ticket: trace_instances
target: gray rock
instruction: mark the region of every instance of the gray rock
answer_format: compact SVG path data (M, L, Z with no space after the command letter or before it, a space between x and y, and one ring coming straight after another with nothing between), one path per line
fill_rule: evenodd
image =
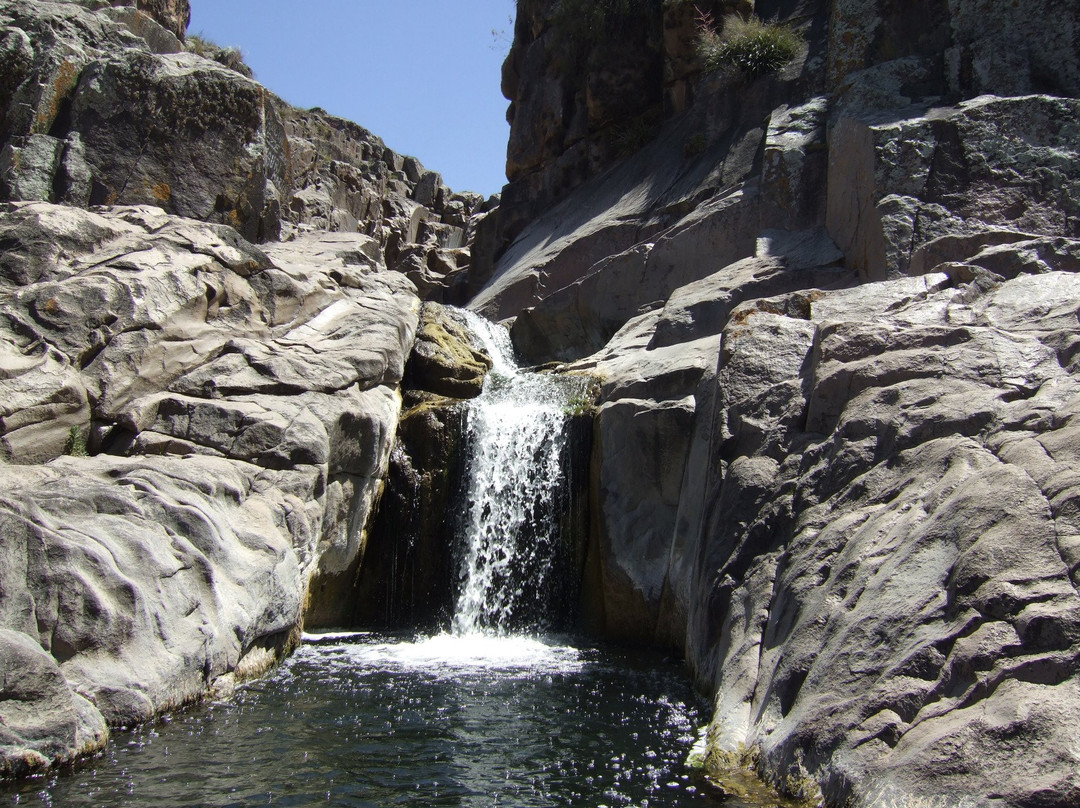
M641 246L596 265L590 274L521 313L512 327L516 348L531 363L555 359L575 359L587 351L599 349L631 317L643 307L665 305L666 317L657 330L653 345L671 344L696 338L691 334L718 333L732 307L743 299L774 294L780 290L849 283L849 274L828 267L842 256L821 229L795 234L766 230L753 246L738 246L731 233L744 229L753 213L746 210L739 198L714 207L707 205L653 244ZM761 254L709 273L708 268L727 259L734 260L744 250Z
M17 201L53 201L53 179L59 166L62 144L55 138L41 134L32 134L20 144L9 142L0 153L0 196Z
M1080 90L1080 61L1071 38L1077 19L1077 10L1046 0L1036 0L1021 6L1003 5L983 0L957 0L947 3L921 2L916 5L888 0L829 0L828 75L831 87L844 89L852 73L900 56L943 57L947 70L937 69L936 86L929 94L962 93L966 98L986 93L1022 95L1034 92L1074 95Z
M434 209L437 195L439 189L442 184L441 176L437 173L432 171L427 171L417 180L413 193L414 200L419 204L430 209Z
M0 628L0 671L2 675L2 707L0 711L0 754L3 760L2 771L7 776L38 772L56 761L72 760L77 755L91 753L104 745L107 733L100 719L95 723L84 718L85 700L71 691L55 659L43 650L36 639L17 631Z
M994 230L1010 230L1045 236L1078 236L1080 223L1073 167L1078 158L1073 121L1078 113L1075 100L1040 96L1006 99L987 96L954 107L926 110L897 117L842 118L830 134L828 228L850 265L871 280L910 272L913 254L935 239Z
M691 595L671 611L688 614L687 651L697 674L719 694L711 732L720 749L760 748L762 773L779 783L817 782L829 802L921 799L955 803L971 795L997 793L1018 801L1034 787L1024 761L1039 758L1049 804L1067 805L1078 787L1073 766L1053 752L1072 723L1052 706L1074 677L1059 666L1074 650L1075 588L1055 537L1075 531L1062 505L1074 495L1072 483L1049 485L1046 445L1065 446L1072 440L1068 414L1079 391L1056 346L1069 343L1060 330L1077 328L1056 313L1071 299L1076 276L1058 271L1008 280L955 282L944 275L748 302L734 310L724 330L713 413L712 454L703 470L705 519L684 552L698 560L691 566L668 562L674 574L693 568L693 582L666 581L662 589ZM1054 686L1037 685L1021 670L1039 670ZM970 709L1002 720L971 721ZM694 467L692 447L685 452L687 472ZM1030 739L1009 743L1001 732Z
M181 52L183 48L181 41L184 35L183 31L169 30L163 26L163 22L153 18L140 9L129 6L104 9L104 13L111 19L120 24L145 41L152 52L159 54L172 54ZM178 20L173 23L179 27ZM186 14L190 17L190 9ZM186 22L182 27L186 30Z
M40 670L41 686L55 679L56 707L43 703L21 723L5 720L12 737L1 739L5 764L14 772L67 759L101 745L108 725L130 725L262 670L294 645L300 625L338 624L352 614L347 589L324 589L325 581L353 582L367 541L368 522L387 471L401 401L397 388L416 332L420 303L407 279L386 270L377 241L359 234L316 234L261 251L229 228L170 216L157 207L120 207L91 212L40 203L20 203L0 211L0 233L5 240L0 330L0 547L0 629L25 634L60 670ZM82 452L84 439L96 457L61 457Z
M757 255L685 284L623 323L597 352L565 368L597 376L601 392L591 474L595 533L585 621L608 635L680 645L701 685L718 696L710 736L717 761L748 747L760 753L758 773L788 792L868 806L923 800L933 804L988 804L989 794L1020 805L1035 789L1052 805L1070 805L1080 788L1070 757L1058 753L1075 724L1061 700L1077 686L1070 661L1080 646L1074 581L1080 558L1071 503L1078 493L1072 415L1077 403L1076 240L986 225L975 230L947 230L913 250L920 276L858 285L851 273L835 268L837 246L817 232L759 232ZM542 310L580 323L584 318L557 293L518 317L517 330ZM596 344L569 325L571 350ZM577 305L606 305L595 292ZM1040 761L1036 777L1025 766Z
M111 0L112 6L134 6L143 14L148 15L161 26L180 40L184 39L186 30L190 22L191 12L189 0Z
M102 204L151 204L172 213L235 226L248 240L261 242L313 231L364 232L387 244L392 237L417 242L416 223L409 215L418 187L433 224L446 227L435 238L444 246L456 248L474 210L450 205L451 192L414 160L408 163L367 130L321 111L294 109L254 82L238 51L202 42L185 53L181 44L190 12L186 0L117 0L113 3L7 0L0 9L0 163L0 198L56 201L83 206Z
M302 575L288 526L289 500L279 489L256 490L257 468L210 458L143 460L101 457L66 460L29 470L4 467L0 508L5 555L22 559L20 567L11 567L4 591L5 624L29 634L59 662L66 686L86 694L110 724L128 724L199 696L219 677L235 669L244 655L288 635L300 618ZM71 735L76 728L75 709L70 707ZM36 722L48 729L51 723L43 714Z

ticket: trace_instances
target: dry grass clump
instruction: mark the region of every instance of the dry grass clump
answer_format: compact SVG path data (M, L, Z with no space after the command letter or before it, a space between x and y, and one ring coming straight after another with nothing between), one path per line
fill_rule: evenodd
M704 71L733 70L752 78L777 71L791 61L803 45L802 37L788 26L777 23L768 23L756 17L725 16L719 31L709 14L700 14L697 45L698 55Z
M187 51L217 62L225 67L249 78L254 77L251 69L246 63L242 49L235 47L224 47L201 34L189 34L185 40L184 46Z

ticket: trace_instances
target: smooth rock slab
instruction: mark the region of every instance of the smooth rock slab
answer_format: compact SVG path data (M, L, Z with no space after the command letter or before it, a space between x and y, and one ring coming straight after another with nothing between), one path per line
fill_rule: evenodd
M63 688L87 695L108 724L129 724L202 695L256 648L282 649L300 619L302 573L289 522L294 518L291 498L280 489L259 485L259 467L214 458L132 459L102 457L61 460L44 467L0 467L0 541L5 562L0 610L5 626L30 638L59 664ZM59 717L41 712L27 731L54 732ZM74 710L64 721L75 725Z

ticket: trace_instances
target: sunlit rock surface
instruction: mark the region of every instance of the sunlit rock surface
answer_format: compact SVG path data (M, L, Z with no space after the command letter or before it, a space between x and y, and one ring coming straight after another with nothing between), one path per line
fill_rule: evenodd
M757 3L760 16L785 19L805 36L807 49L779 72L755 79L692 77L687 104L668 106L655 140L603 171L578 172L570 190L553 182L527 198L503 194L504 246L471 307L511 322L515 345L532 362L561 361L599 378L591 483L593 537L585 602L590 624L614 636L681 647L697 680L717 701L709 737L715 760L756 760L757 772L789 793L822 799L829 805L1072 806L1080 799L1076 751L1080 599L1076 587L1078 407L1078 156L1076 8L967 2L896 4L887 0ZM568 176L576 119L542 117L543 83L527 84L528 57L553 30L553 3L529 3L510 82L519 145L536 144L530 177ZM530 116L540 115L541 140L529 140ZM676 39L677 21L669 18L665 42Z
M41 644L57 668L36 661L53 691L11 691L10 700L37 717L29 726L6 724L15 734L3 747L11 769L31 767L86 751L99 741L105 724L131 724L264 667L290 647L306 610L311 624L339 621L349 604L319 597L331 581L354 573L365 542L367 519L387 470L401 400L397 389L417 326L420 303L409 280L385 269L378 244L364 234L315 234L260 250L230 228L167 215L156 207L117 207L92 212L42 203L6 204L0 215L4 243L0 343L3 401L0 419L0 543L4 557L0 615L3 627ZM25 656L17 636L6 647Z

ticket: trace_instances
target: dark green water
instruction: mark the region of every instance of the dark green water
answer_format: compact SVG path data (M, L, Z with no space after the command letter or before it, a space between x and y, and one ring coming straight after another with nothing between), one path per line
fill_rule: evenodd
M274 673L241 689L229 701L178 713L130 733L116 733L106 752L73 768L6 788L1 799L25 806L313 806L610 806L720 806L684 762L704 718L679 666L652 653L578 648L517 638L439 637L415 640L370 635L310 641Z

